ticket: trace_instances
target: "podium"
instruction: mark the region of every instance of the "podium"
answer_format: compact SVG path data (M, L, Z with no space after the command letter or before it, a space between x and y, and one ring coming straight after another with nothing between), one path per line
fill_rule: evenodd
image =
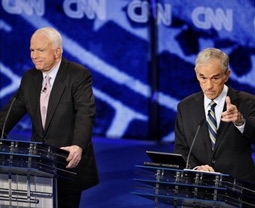
M137 165L136 167L140 170L136 173L138 177L133 180L137 183L133 194L152 200L155 208L162 207L202 207L209 208L207 207L225 208L248 207L250 208L255 207L255 184L251 184L230 176L227 174L197 171L185 169L179 169L157 166Z
M62 177L68 180L72 180L76 173L65 168L67 164L66 159L68 155L68 152L42 143L7 140L1 139L0 144L0 208L21 208L25 207L38 208L58 208L57 195L57 178Z

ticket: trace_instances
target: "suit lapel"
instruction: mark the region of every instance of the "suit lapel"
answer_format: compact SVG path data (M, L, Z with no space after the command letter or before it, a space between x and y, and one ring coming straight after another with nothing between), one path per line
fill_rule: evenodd
M42 86L42 79L43 81L42 73L39 71L35 69L34 70L33 75L31 79L31 82L33 82L33 88L31 89L27 89L29 90L29 94L31 103L30 105L31 109L31 114L34 115L34 119L35 119L34 123L42 126L40 110L40 97Z
M67 62L64 58L61 63L57 74L52 88L49 101L47 114L45 128L45 133L51 121L55 111L58 105L64 91L66 86L63 83L63 82L65 78L65 71L67 67Z
M221 120L220 125L218 130L218 134L219 136L217 137L217 141L216 141L214 153L221 147L220 145L225 136L225 134L227 131L230 125L232 125L232 122L222 122ZM229 87L229 89L227 95L228 96L230 97L231 101L231 103L237 106L237 107L239 106L238 102L238 98L235 92L232 88ZM226 110L226 104L224 104L223 112L224 111Z
M211 149L211 145L209 137L207 124L206 119L205 111L204 106L204 97L202 91L200 95L200 96L197 97L196 100L194 108L195 115L197 115L196 117L196 121L197 125L197 127L203 118L204 120L202 124L200 127L195 145L197 150L201 152L201 150L202 152L205 148L206 150ZM205 158L211 158L212 154L212 151L207 151L203 152Z

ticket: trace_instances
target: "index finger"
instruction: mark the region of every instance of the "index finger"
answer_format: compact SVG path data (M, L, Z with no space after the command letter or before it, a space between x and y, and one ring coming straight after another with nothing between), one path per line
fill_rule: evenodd
M231 105L231 101L229 96L226 96L226 107L228 111L229 109L229 108Z

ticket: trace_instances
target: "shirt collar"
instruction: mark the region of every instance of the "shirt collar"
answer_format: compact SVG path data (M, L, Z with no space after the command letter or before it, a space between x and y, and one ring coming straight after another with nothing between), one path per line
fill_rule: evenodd
M228 86L224 85L223 90L220 95L216 98L215 97L214 101L217 105L217 106L225 103L225 99L227 95L228 90ZM210 99L205 96L204 95L204 100L205 108L206 108L208 107L210 102L211 102L211 99Z
M59 68L61 61L61 59L58 64L54 67L48 75L51 77L51 81L55 82L54 81L56 76L59 69ZM43 79L45 79L45 76L48 74L44 72L43 75Z

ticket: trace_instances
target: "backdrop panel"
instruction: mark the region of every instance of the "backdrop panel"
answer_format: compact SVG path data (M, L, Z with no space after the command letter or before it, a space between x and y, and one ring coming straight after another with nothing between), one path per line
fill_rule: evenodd
M0 8L0 30L1 34L0 67L0 92L1 106L5 104L17 89L23 72L33 66L30 59L29 40L32 33L38 28L45 26L53 26L63 34L64 57L80 63L91 70L93 77L93 83L97 106L97 116L94 134L114 138L161 139L165 141L173 141L174 120L176 115L176 106L179 101L189 94L199 90L193 69L195 57L200 50L206 47L219 47L231 56L231 72L230 84L239 89L254 93L255 59L255 5L254 0L238 1L214 1L206 0L202 1L194 0L153 0L149 1L135 0L57 0L53 1L37 0L24 1L20 0L2 0ZM15 129L30 130L30 120L26 117L17 125ZM157 105L157 109L153 109L153 103Z

